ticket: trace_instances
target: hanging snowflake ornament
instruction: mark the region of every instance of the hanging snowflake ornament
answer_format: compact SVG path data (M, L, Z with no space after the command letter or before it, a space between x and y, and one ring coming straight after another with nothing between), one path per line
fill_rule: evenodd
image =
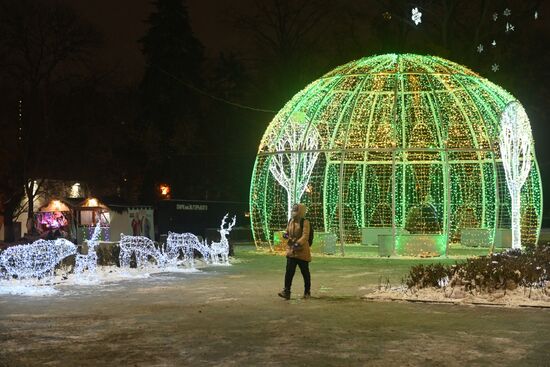
M422 13L420 12L419 12L418 8L413 8L412 10L412 14L411 18L415 24L416 25L420 24L421 22Z
M503 11L503 15L507 17L511 15L511 10L507 8Z
M494 63L491 68L493 72L497 72L499 69L499 65L496 63Z
M492 15L493 21L494 21L496 22L498 18L498 13L494 12L496 13L493 13L493 17Z
M481 44L480 43L477 47L477 51L478 53L482 53L484 50L484 46Z
M506 25L505 32L508 33L512 31L514 31L515 27L511 24L507 22Z
M496 40L493 40L494 41L490 44L494 47L496 47Z

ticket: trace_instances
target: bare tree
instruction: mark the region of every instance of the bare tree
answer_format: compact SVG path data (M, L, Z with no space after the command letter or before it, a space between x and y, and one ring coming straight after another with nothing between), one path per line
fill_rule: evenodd
M521 226L520 222L521 216L521 189L528 177L531 166L531 160L532 138L529 120L525 111L519 102L515 101L509 103L502 114L500 123L501 127L501 131L499 137L499 143L503 167L505 172L505 176L511 199L512 243L512 248L517 249L521 249Z
M305 114L301 113L296 113L290 117L283 130L281 135L273 148L278 153L271 157L269 169L274 177L287 192L287 218L291 219L291 210L294 203L299 202L307 187L311 175L319 154L317 150L319 148L320 138L318 131L314 126L305 120Z
M89 56L91 51L100 41L99 37L92 27L81 21L69 7L53 1L38 1L24 0L18 1L0 0L0 50L2 66L1 72L17 86L15 91L21 108L19 112L18 152L11 152L10 157L16 157L20 160L17 165L27 199L29 217L33 215L33 203L45 172L51 165L47 160L48 142L54 134L59 134L49 116L49 109L52 103L54 90L62 83L78 72Z

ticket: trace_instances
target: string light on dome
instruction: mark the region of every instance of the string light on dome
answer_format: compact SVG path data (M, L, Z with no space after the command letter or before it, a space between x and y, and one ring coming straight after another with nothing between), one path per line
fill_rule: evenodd
M250 191L250 218L256 246L273 245L273 234L287 224L288 193L270 169L273 157L281 154L275 143L283 136L295 111L306 111L307 120L318 136L317 158L309 177L302 200L308 208L308 217L319 231L334 233L343 243L359 243L364 229L389 228L399 237L407 228L432 236L443 236L452 242L460 242L462 230L471 229L468 236L479 235L483 242L493 243L495 233L510 227L510 199L498 153L493 142L498 138L501 101L514 99L507 92L477 76L471 71L449 61L433 57L391 54L365 58L336 69L310 84L291 99L274 118L263 137L254 168ZM520 224L523 238L537 239L542 212L539 169L532 169L522 192L522 215ZM312 152L302 147L292 153L296 158ZM285 161L287 177L290 171L290 157Z
M422 15L422 14L418 9L417 7L416 7L412 9L412 13L411 18L414 23L418 26L422 21L421 19Z

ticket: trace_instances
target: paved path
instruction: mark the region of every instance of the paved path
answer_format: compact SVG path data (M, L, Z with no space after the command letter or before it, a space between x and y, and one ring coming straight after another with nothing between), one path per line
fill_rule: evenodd
M383 277L399 283L410 263L397 260L316 259L313 265L313 299L303 300L293 295L292 301L285 301L275 296L281 285L284 258L240 252L241 262L231 267L212 267L198 274L171 273L155 275L148 279L131 280L97 287L71 287L62 291L60 296L35 298L7 296L0 297L0 366L244 366L543 366L550 365L550 312L544 310L369 302L359 299ZM299 271L296 278L296 294L302 291Z

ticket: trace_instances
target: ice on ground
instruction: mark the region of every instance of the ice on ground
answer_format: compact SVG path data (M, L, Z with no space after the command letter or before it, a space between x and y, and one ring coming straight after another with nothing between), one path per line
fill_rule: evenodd
M54 276L42 279L0 279L0 295L45 296L60 294L60 286L62 295L70 294L72 286L94 286L110 284L125 280L134 280L150 278L152 274L183 273L201 273L200 268L208 264L197 262L198 267L182 267L175 265L164 267L160 267L152 265L141 268L120 268L116 266L98 266L94 272L85 272L78 274L70 273L65 269L57 269Z
M510 307L527 306L550 307L550 295L544 289L519 287L513 290L501 290L490 292L464 291L461 287L431 288L426 288L414 290L409 289L405 286L401 286L388 289L377 289L365 295L364 298L374 300L438 302L460 304L488 304L498 306L506 306Z
M46 284L40 284L36 282L29 282L13 280L0 280L0 295L8 295L31 296L37 297L46 296L50 296L55 295L59 293L53 286Z

